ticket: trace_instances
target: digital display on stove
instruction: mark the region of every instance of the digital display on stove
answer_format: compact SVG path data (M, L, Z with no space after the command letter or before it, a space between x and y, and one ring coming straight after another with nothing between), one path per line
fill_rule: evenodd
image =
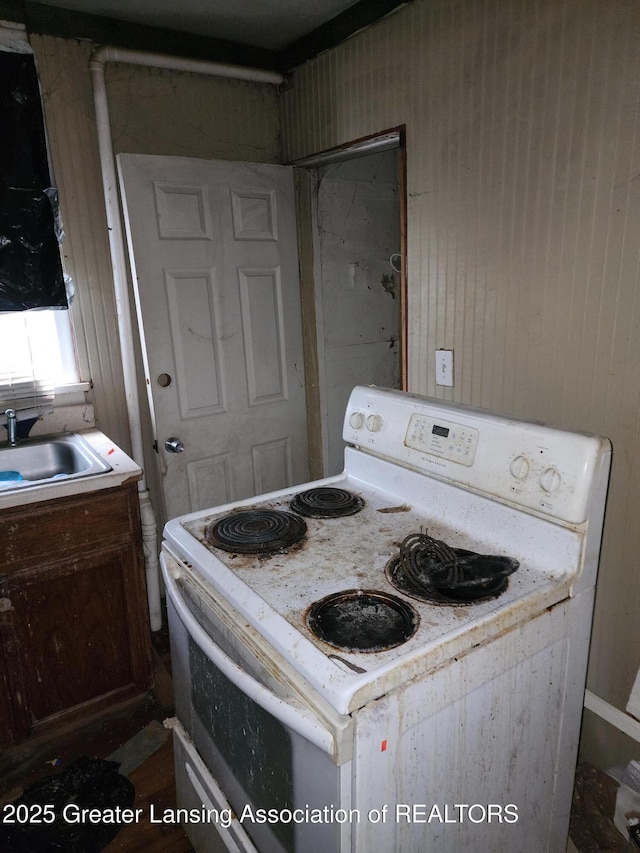
M436 424L432 427L432 434L442 437L447 438L449 435L450 429Z
M479 433L478 429L469 425L440 420L436 421L433 417L416 412L411 415L404 440L405 447L465 466L473 466L479 439Z

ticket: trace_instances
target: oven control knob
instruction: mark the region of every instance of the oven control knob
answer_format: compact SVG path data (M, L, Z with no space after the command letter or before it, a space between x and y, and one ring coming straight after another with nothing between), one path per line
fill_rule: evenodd
M366 426L369 431L374 433L380 431L382 424L382 419L380 415L376 414L372 414L367 417L366 422Z
M354 429L357 430L361 429L364 423L364 417L363 413L359 412L355 412L350 415L349 422L350 426Z
M519 480L524 480L527 476L530 469L530 465L528 459L522 455L517 455L512 461L510 465L510 471L513 477Z
M549 467L540 475L540 484L543 490L548 493L552 493L557 491L561 484L561 476L557 469L553 467Z

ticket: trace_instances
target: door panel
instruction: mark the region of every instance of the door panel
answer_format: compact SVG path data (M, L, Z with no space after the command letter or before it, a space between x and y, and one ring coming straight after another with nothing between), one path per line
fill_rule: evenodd
M169 518L308 480L308 469L302 338L292 172L288 167L141 155L119 155L118 162L147 383L161 461L166 507ZM164 449L166 439L176 436L184 446L184 452L171 453Z

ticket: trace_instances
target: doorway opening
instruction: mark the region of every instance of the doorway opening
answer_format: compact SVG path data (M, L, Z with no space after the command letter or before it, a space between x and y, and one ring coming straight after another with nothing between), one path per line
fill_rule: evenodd
M343 461L342 420L350 391L357 384L406 389L406 246L405 153L403 129L396 129L294 163L297 179L303 314L311 477L329 476L341 472Z

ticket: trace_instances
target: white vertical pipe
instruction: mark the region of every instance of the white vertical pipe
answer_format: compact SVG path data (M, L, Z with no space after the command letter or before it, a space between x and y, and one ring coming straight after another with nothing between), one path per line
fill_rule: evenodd
M124 379L126 401L133 458L143 472L138 488L150 623L151 631L159 631L162 626L160 594L159 565L157 551L157 524L144 473L144 458L140 403L138 391L131 309L129 295L125 249L117 190L117 184L103 63L91 62L90 67L93 86L107 225L114 282L114 288Z
M140 402L138 391L132 316L128 286L126 248L123 233L105 78L105 62L112 61L277 85L284 83L284 77L277 73L231 65L108 47L101 47L93 53L89 65L93 88L99 150L115 295L128 417L133 458L143 472L138 488L151 630L156 631L162 627L160 596L159 565L157 550L157 522L144 475L144 460Z

